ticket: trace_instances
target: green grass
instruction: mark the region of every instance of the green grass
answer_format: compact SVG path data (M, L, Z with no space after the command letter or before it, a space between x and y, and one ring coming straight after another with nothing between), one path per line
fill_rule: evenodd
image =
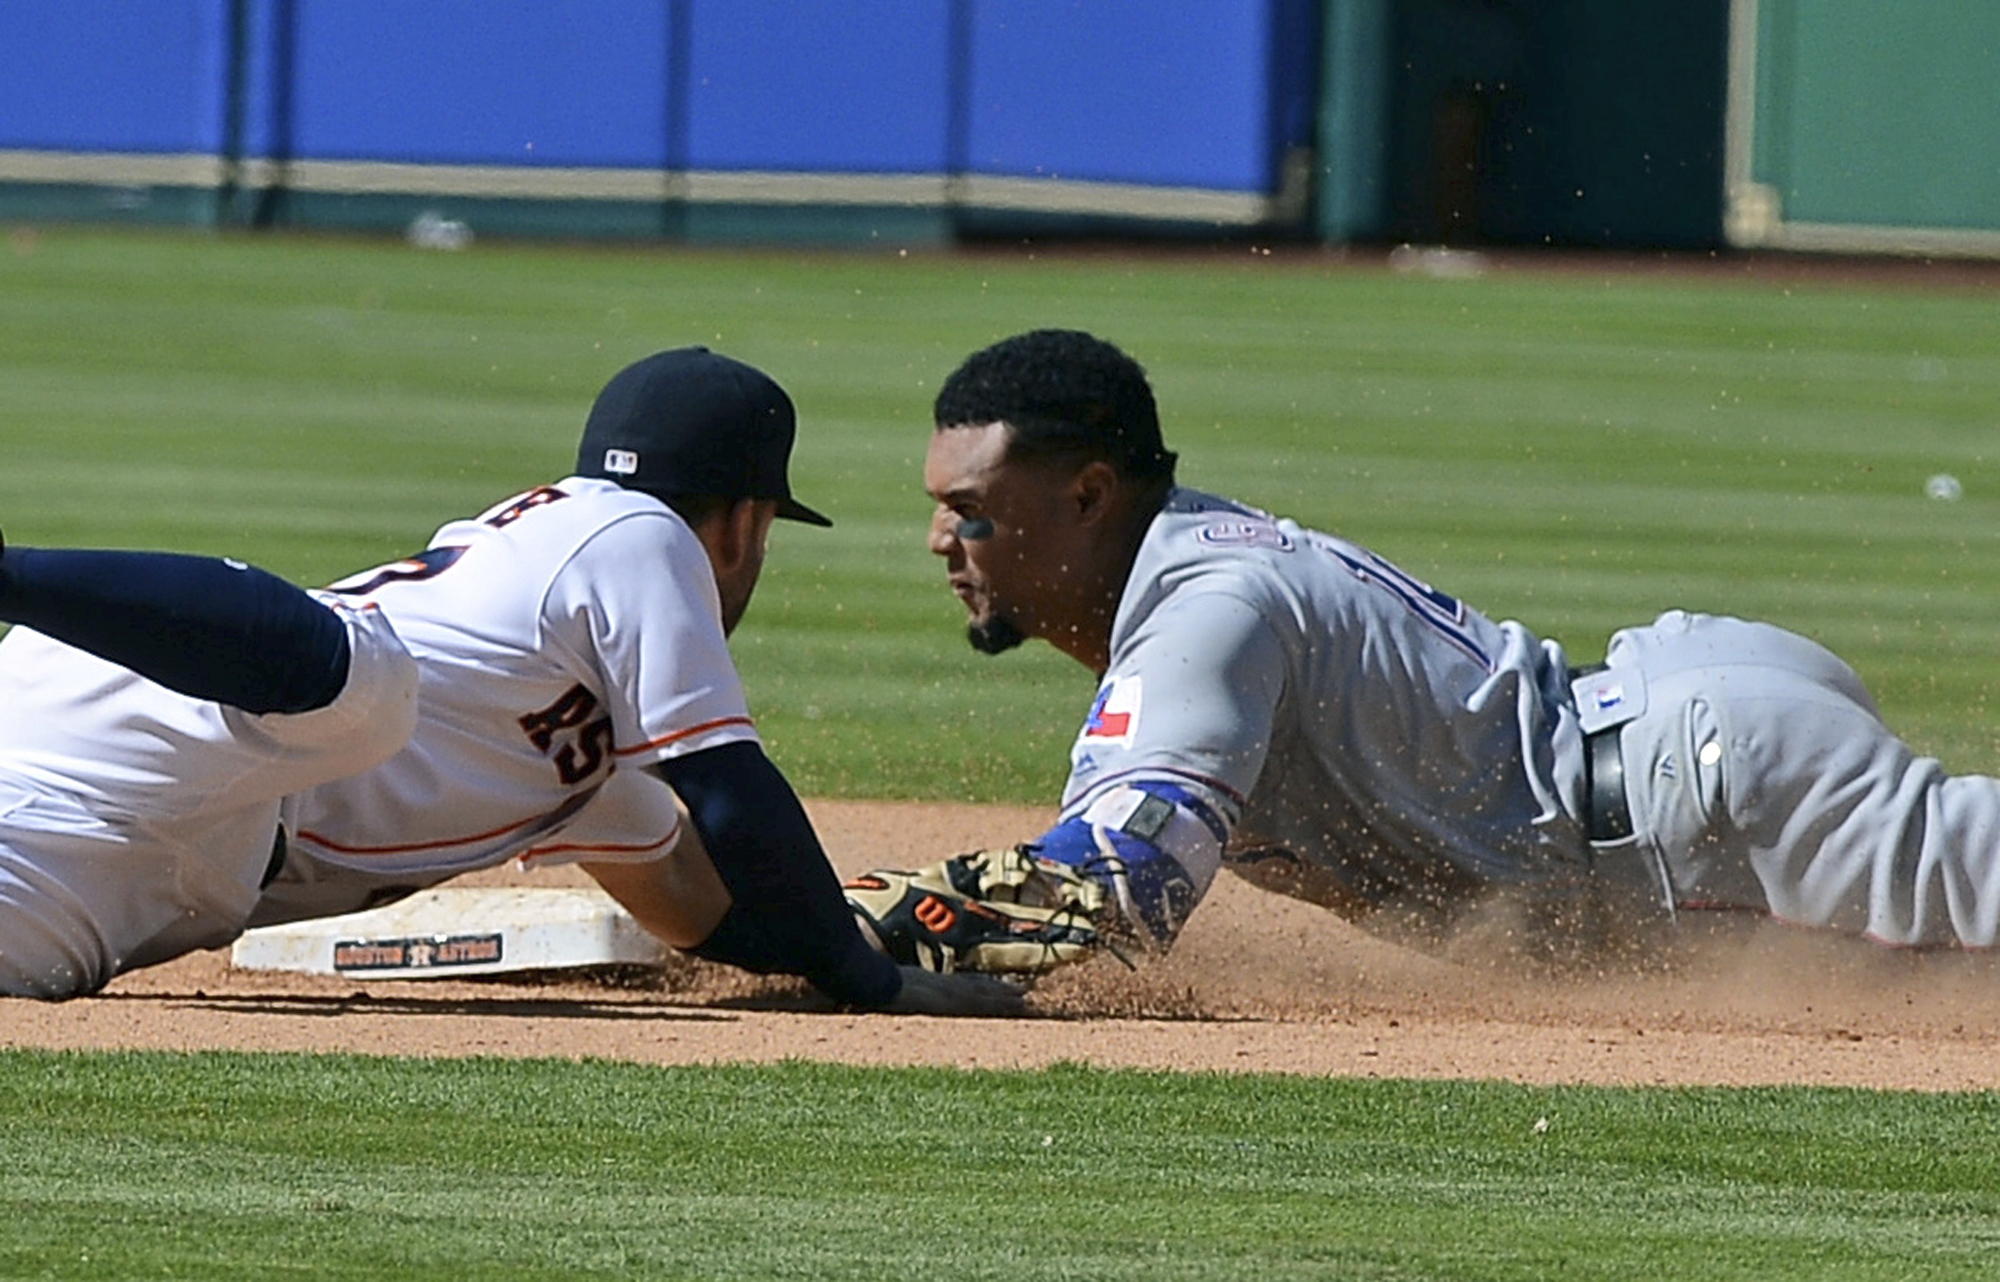
M1088 674L1043 648L989 661L963 647L960 610L924 548L920 463L936 384L972 348L1035 324L1081 325L1117 339L1151 368L1184 479L1348 534L1496 616L1518 618L1593 660L1612 630L1673 606L1752 614L1809 632L1854 662L1905 734L1958 769L2000 770L1990 699L2000 642L2000 311L1985 291L1513 271L1460 281L1412 278L1316 256L823 255L482 243L463 255L415 252L394 241L160 235L55 229L0 253L0 522L16 541L170 547L248 556L301 581L321 581L417 547L441 521L566 470L588 401L610 371L657 347L699 340L768 367L795 392L804 422L795 470L799 492L837 517L833 532L787 527L736 649L772 753L809 793L1048 802L1066 771L1066 746L1090 693ZM1922 482L1942 470L1965 482L1962 503L1926 502Z
M1200 1279L1879 1279L1989 1277L2000 1238L2000 1101L1990 1096L1876 1095L1826 1090L1648 1091L1153 1074L1063 1068L1035 1073L873 1071L799 1064L698 1070L541 1061L390 1061L340 1056L0 1053L0 1199L13 1213L0 1238L0 1274L10 1277L706 1278Z
M1912 741L1960 769L2000 770L1992 695L2000 649L2000 310L1983 291L1512 272L1461 280L1410 279L1321 257L824 256L490 243L442 256L385 241L189 236L52 229L0 248L0 524L16 542L161 547L246 556L306 583L403 555L443 521L566 470L588 401L613 369L658 347L701 340L773 370L804 415L796 483L839 527L785 530L736 649L772 753L808 794L1050 802L1090 678L1043 648L987 662L962 646L960 613L925 552L919 467L936 383L973 347L1036 324L1081 325L1118 340L1151 367L1184 478L1357 538L1495 615L1520 619L1593 659L1610 631L1671 605L1747 613L1805 630L1850 658ZM1995 1097L1791 1091L1610 1091L1096 1073L977 1074L158 1055L0 1057L0 1277L587 1277L1953 1278L1991 1276L2000 1239ZM1925 501L1923 479L1944 470L1965 482L1962 503Z

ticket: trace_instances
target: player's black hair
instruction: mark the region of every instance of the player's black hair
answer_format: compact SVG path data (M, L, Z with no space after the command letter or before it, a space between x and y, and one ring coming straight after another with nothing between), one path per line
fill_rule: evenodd
M1007 422L1013 429L1010 458L1077 458L1109 462L1130 479L1172 481L1177 456L1163 445L1155 400L1142 366L1113 344L1078 330L1039 329L1008 338L972 354L947 378L934 402L934 421L939 429Z

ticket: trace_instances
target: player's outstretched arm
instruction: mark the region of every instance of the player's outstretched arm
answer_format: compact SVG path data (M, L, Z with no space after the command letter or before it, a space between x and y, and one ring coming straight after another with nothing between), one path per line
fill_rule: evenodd
M1039 975L1122 941L1159 954L1167 951L1214 876L1227 833L1223 820L1187 789L1161 780L1117 787L1031 842L1009 849L972 852L914 870L873 870L846 882L847 901L877 946L898 960L934 970Z
M736 743L673 759L651 769L676 791L690 819L676 854L654 864L591 866L601 885L662 938L697 955L757 972L799 974L836 1002L895 1013L1013 1015L1025 1009L1020 989L986 975L924 976L878 952L864 939L847 907L839 883L795 794L756 743Z
M897 996L885 1010L890 1013L953 1016L1013 1017L1024 1013L1024 993L1020 987L991 975L969 972L942 974L906 965L899 967L904 983Z
M583 863L582 868L643 927L666 944L683 951L695 949L714 932L731 906L731 895L711 859L698 831L679 802L680 830L672 850L663 858L646 862ZM669 791L663 781L653 781L652 786Z
M686 951L699 951L727 914L733 901L696 829L685 818L681 838L667 858L642 864L616 863L584 864L585 870L647 930L671 946ZM1023 989L983 974L936 975L912 964L898 967L903 985L883 1009L886 1013L1010 1017L1024 1013Z

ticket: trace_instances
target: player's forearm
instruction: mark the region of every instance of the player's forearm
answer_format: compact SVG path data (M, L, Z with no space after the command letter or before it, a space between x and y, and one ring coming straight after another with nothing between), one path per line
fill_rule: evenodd
M691 874L687 852L677 850L673 856L653 864L585 864L585 870L645 929L670 946L718 962L761 973L795 973L807 978L830 996L848 1004L871 1007L887 1005L900 985L889 985L882 958L865 948L851 954L837 947L826 950L797 947L784 930L769 928L762 919L768 915L783 916L785 908L738 906L703 851L699 861L707 866L705 877ZM689 832L682 840L699 843L697 835Z
M799 974L836 1001L865 1008L885 1007L895 999L904 982L893 962L871 949L855 925L839 883L795 794L755 743L737 743L665 762L656 768L681 797L731 902L709 935L690 950L701 956L756 971Z
M665 859L645 864L615 863L584 864L582 868L646 930L675 949L690 950L712 935L730 906L730 895L703 852L678 848ZM692 833L683 831L682 846L697 844Z
M760 973L800 974L827 996L840 1003L864 1009L881 1009L890 1006L903 987L903 977L893 960L869 948L856 931L854 947L801 948L797 931L773 912L752 910L739 904L733 906L711 935L690 951L703 958Z

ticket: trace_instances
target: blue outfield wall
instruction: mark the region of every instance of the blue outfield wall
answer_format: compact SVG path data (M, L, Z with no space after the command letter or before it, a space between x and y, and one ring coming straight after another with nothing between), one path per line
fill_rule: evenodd
M683 95L687 135L670 161L672 167L694 171L844 174L945 175L957 168L952 143L955 92L953 7L933 0L872 0L868 5L802 4L794 0L735 0L691 6L688 74Z
M183 0L138 4L123 0L0 0L0 147L53 151L117 151L159 155L219 155L225 146L229 0Z
M948 236L969 219L1083 218L1162 227L1304 227L1300 164L1315 131L1318 0L1106 0L873 0L864 6L814 0L270 0L0 0L0 207L230 223L391 226L426 208L498 230L725 236L732 221L756 234L841 239L881 233Z
M213 221L217 191L226 180L224 157L232 143L231 0L176 0L143 4L107 0L0 0L0 185L0 207L45 216Z
M1279 72L1289 71L1295 84L1309 89L1310 64L1274 67L1274 52L1310 49L1289 26L1310 19L1311 9L1297 4L1175 4L1155 6L1134 22L1133 6L1076 4L1071 0L1015 0L975 6L969 75L970 110L965 170L972 173L1017 178L1059 178L1255 193L1274 192L1284 144L1306 140L1310 119L1294 119L1292 139L1277 137L1285 95L1272 93Z
M1723 241L1725 190L1775 217L1846 212L1827 197L1855 150L1814 145L1841 94L1813 79L1742 128L1731 56L1757 0L1545 0L867 0L0 0L0 216L133 219L206 225L402 229L420 215L462 220L479 233L896 244L1081 231L1200 238L1708 247ZM1904 206L1946 162L1918 147L1889 155L1868 153ZM1923 70L1910 60L1852 71L1835 79L1902 83ZM1950 192L1981 223L1990 186L1962 178ZM1972 113L1953 137L1973 137L1994 112ZM1932 92L1899 96L1942 111ZM1970 103L1975 75L1951 82Z
M423 0L296 0L288 4L257 3L250 7L273 23L264 33L276 43L291 18L291 52L268 60L274 94L290 96L289 109L252 113L251 156L282 154L298 160L523 167L579 166L663 170L674 162L667 135L668 77L684 35L671 30L666 6L619 0Z

